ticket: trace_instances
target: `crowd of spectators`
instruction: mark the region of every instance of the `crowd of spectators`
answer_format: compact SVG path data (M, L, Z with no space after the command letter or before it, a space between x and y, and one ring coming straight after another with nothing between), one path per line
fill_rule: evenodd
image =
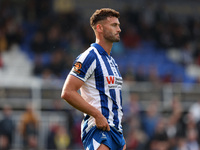
M145 106L141 104L141 99L137 93L131 93L130 101L124 108L125 112L124 113L124 132L126 139L127 145L127 149L138 150L142 150L146 149L151 150L185 150L189 149L193 150L197 150L200 148L199 143L200 145L200 118L197 112L199 107L199 102L196 103L190 107L189 106L188 112L184 110L181 102L181 98L178 96L173 97L170 104L168 108L163 110L159 99L154 99L150 100L148 104ZM194 106L198 107L198 108L194 108Z
M28 103L25 110L21 112L20 116L16 116L12 107L8 104L4 105L2 110L3 114L0 119L0 149L3 150L19 149L26 150L38 150L42 149L51 150L65 150L69 148L72 149L76 148L81 149L83 148L81 144L80 137L80 133L77 131L80 131L80 122L77 122L78 126L73 120L75 119L71 118L70 119L72 120L68 120L67 123L63 124L59 123L60 122L54 121L50 122L45 130L44 140L40 141L41 139L39 132L41 126L43 122L40 120L41 118L38 114L34 106L32 103ZM71 129L68 132L67 127L69 125ZM19 120L17 120L13 117L19 117ZM69 117L71 113L68 112L67 115L69 114ZM17 142L16 137L18 137L18 141ZM41 146L41 142L44 142L42 143L43 147ZM58 109L57 111L63 111Z
M31 0L24 3L17 9L18 6L10 1L2 1L1 4L0 15L1 19L0 26L0 35L1 51L8 49L14 43L20 44L22 49L29 57L33 63L32 75L43 78L53 78L64 79L71 68L74 59L92 43L94 42L94 34L89 24L89 18L85 19L81 12L74 10L69 11L65 13L56 13L52 7L52 3L48 1ZM125 61L129 51L136 51L146 43L156 51L164 51L166 52L173 48L180 53L180 57L176 62L185 68L191 64L195 64L198 68L200 64L200 52L199 48L200 30L200 24L198 18L188 17L180 20L176 15L168 14L163 5L158 5L157 8L151 9L151 3L147 3L143 9L134 10L130 8L125 8L121 10L121 17L120 19L122 31L121 36L121 42L114 47L113 51L113 55L125 55L124 60ZM157 68L155 67L146 72L145 76L139 77L142 69L137 69L129 66L125 71L123 70L122 75L130 80L139 81L151 81L151 75L154 74L154 79L164 83L166 79L170 82L180 82L180 81L170 79L170 76L156 76ZM195 77L195 82L199 82L198 76ZM0 58L0 65L2 68L3 64ZM131 75L126 75L128 71Z
M197 102L190 106L186 112L183 107L179 96L172 97L170 105L166 109L162 109L162 105L160 100L156 98L149 100L147 105L141 104L141 98L138 94L133 92L134 93L130 93L130 100L123 106L124 114L122 122L124 135L126 140L127 150L189 150L198 150L200 147L200 117L199 113L200 101ZM41 122L40 118L29 103L26 110L20 116L21 121L17 122L13 117L12 107L5 105L3 110L3 118L0 119L0 148L3 150L8 150L14 148L16 148L14 144L15 143L14 134L20 133L20 149L33 150L40 149L41 143L38 132L42 122ZM43 144L45 149L54 149L58 150L75 149L83 149L80 137L82 114L77 111L72 109L65 112L68 117L66 124L61 124L58 122L53 122L46 128L47 132L45 132ZM54 111L63 111L63 107L59 107Z
M120 53L117 48L113 49L113 55L119 55L117 54L125 55L126 60L126 53L130 51L135 51L141 47L142 47L143 43L152 43L148 45L158 51L167 51L172 48L181 53L180 59L175 63L178 63L185 68L191 64L197 64L199 67L199 57L200 57L198 45L199 37L199 31L200 29L198 19L191 18L187 18L183 21L178 20L176 17L166 13L162 7L158 7L155 11L151 10L146 6L148 8L135 11L128 9L121 12L121 26L122 30L120 46ZM34 55L33 61L35 62L35 67L32 74L39 76L49 73L50 77L65 78L67 72L71 69L72 63L79 53L85 50L89 45L89 44L94 42L94 35L89 23L89 18L86 22L81 14L76 11L72 11L66 14L54 14L49 11L46 16L38 15L41 18L36 19L36 22L40 21L32 38L27 44L30 44L30 50ZM141 69L133 70L136 68L131 68L132 72L131 76L136 77L131 80L142 81L150 81L150 72L146 73L143 80L138 79L136 75L140 73ZM174 81L165 77L157 75L157 80L164 82L169 79L169 83ZM126 71L122 72L122 73L126 80ZM156 68L151 70L157 71ZM174 82L179 82L176 79ZM198 83L198 77L196 81Z
M12 44L19 44L23 52L27 54L34 66L32 72L33 75L44 79L64 79L71 68L74 59L92 43L94 42L94 35L89 23L89 17L87 22L80 12L74 10L67 13L55 13L52 9L52 4L47 0L31 0L27 1L17 9L18 5L16 5L9 0L2 0L0 4L0 69L4 67L4 63L1 59L1 53L9 49ZM165 112L158 110L159 106L159 101L155 100L151 101L146 109L140 103L140 98L136 93L132 93L130 97L130 102L124 106L124 118L123 122L124 128L124 133L127 143L127 149L141 150L145 149L152 150L169 150L188 149L195 150L199 149L200 139L200 123L197 109L191 107L191 110L186 113L182 108L179 97L174 97L170 109ZM181 66L186 67L192 63L200 67L200 24L199 20L191 17L180 20L175 16L168 14L163 7L159 6L154 12L145 5L145 9L131 10L133 9L126 9L122 11L120 19L122 31L121 36L121 41L114 47L113 52L114 57L124 56L131 51L137 51L143 44L148 43L156 51L162 51L166 52L173 48L182 54L178 62ZM54 148L62 149L64 147L75 148L81 144L80 137L80 125L81 117L74 113L67 113L73 115L70 124L70 131L66 131L66 128L56 124L52 125L48 132L47 139L49 141L46 146L47 149ZM142 68L135 70L127 65L127 70L122 72L124 79L130 81L149 81L158 83L171 82L170 76L160 77L157 73L158 70L152 66L151 71L144 75ZM33 135L30 139L31 146L35 146L36 142L35 137L37 134L36 128ZM0 140L7 141L2 143L7 143L11 140L2 133L1 132ZM197 76L194 82L200 82ZM80 119L73 120L75 117ZM16 129L13 126L12 130Z

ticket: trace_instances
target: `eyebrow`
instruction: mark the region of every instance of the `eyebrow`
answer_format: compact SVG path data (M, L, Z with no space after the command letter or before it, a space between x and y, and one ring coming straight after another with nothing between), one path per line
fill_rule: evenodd
M111 25L119 25L120 27L120 23L111 23Z

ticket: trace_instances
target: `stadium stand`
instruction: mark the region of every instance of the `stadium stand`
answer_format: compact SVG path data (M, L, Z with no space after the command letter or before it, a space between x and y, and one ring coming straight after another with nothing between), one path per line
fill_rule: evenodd
M85 0L83 4L81 0L41 0L18 1L14 0L0 0L0 7L0 107L1 110L5 104L9 104L13 108L13 112L12 116L18 127L19 121L19 116L24 112L27 103L32 102L40 116L39 141L38 149L49 149L49 143L46 144L47 136L57 134L58 125L63 125L69 135L70 139L69 149L81 149L80 134L79 128L82 117L80 113L75 111L60 99L60 91L64 80L72 65L74 59L94 41L93 31L89 26L89 15L97 8L111 6L120 11L121 15L120 21L122 30L121 37L121 41L113 46L112 54L117 62L124 79L123 89L124 107L124 131L128 149L148 150L159 149L159 147L152 147L156 144L168 148L178 148L181 142L186 146L194 145L199 147L200 140L200 134L198 118L193 119L191 116L197 111L191 106L198 104L200 94L199 90L200 74L200 62L199 37L200 37L199 8L198 1L193 0L189 2L185 0L180 1L178 0L168 0L151 2L146 0L103 0L95 3L91 0ZM16 130L13 146L14 149L21 149L23 145L19 134ZM0 120L4 117L0 115ZM174 144L174 140L179 141ZM197 135L192 132L196 131ZM148 128L147 124L152 128Z

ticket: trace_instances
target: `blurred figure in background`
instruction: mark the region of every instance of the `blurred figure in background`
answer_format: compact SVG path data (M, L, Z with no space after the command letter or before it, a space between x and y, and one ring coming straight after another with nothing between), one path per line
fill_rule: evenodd
M5 105L3 108L3 117L0 121L0 149L3 149L8 150L12 148L13 141L13 137L15 132L15 124L12 118L12 109L9 105Z
M130 92L130 97L129 102L125 105L124 105L123 109L124 107L124 116L130 118L128 117L132 117L135 116L140 115L141 110L142 108L140 107L142 107L139 101L140 101L140 98L138 94L133 92L131 94Z
M39 123L39 119L35 112L34 111L33 106L30 104L29 103L26 107L26 110L21 116L19 127L19 131L21 135L23 141L23 145L25 150L30 149L34 149L36 150L38 145L38 131Z
M192 114L191 113L187 113L184 119L185 123L184 121L185 125L185 131L186 143L189 150L199 150L199 145L198 140L199 136L197 123L194 121L196 121Z
M188 150L186 139L187 138L181 136L177 138L177 145L176 143L177 147L174 149L177 150Z
M177 136L185 136L184 127L185 126L183 120L184 112L183 107L181 103L181 98L178 96L174 96L172 99L172 101L170 107L170 111L169 109L170 114L168 118L167 127L167 134L169 138L170 136L170 139L172 139L176 137Z
M150 150L169 150L170 143L168 141L168 137L166 131L166 119L163 117L161 117L158 122L156 126L155 131L152 137L149 142L149 146Z
M128 149L139 150L143 150L145 147L145 145L147 141L147 137L143 130L141 128L141 124L139 119L137 118L139 117L134 116L129 120L127 121L130 121L126 123L129 124L124 128L128 128L126 132L127 132L125 136L126 136L126 141L127 149L130 150Z
M58 123L55 123L51 124L51 125L48 131L46 145L46 149L49 150L56 149L56 145L55 140L56 133L59 127L59 124Z
M159 105L157 100L152 100L148 106L147 107L146 113L145 113L143 118L142 120L142 124L143 128L146 133L148 137L148 138L152 138L155 132L155 130L159 121L161 116L160 115L159 111L158 110L160 106Z
M1 25L0 26L0 52L2 52L6 50L7 50L8 44L8 42L6 38L6 34L4 33L6 33L5 26Z
M56 149L59 150L66 150L68 147L70 143L70 138L64 126L60 125L58 128L58 129L55 135L55 139Z
M198 138L198 135L197 130L193 129L189 129L187 132L187 146L189 150L199 150L200 146L199 148Z
M197 124L200 120L200 98L199 100L191 105L189 109L189 113L191 114Z

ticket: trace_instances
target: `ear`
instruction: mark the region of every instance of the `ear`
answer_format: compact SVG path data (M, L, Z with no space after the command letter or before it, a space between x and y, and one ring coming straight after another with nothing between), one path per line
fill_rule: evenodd
M96 31L98 32L102 32L103 30L103 26L101 24L97 24L96 27Z

